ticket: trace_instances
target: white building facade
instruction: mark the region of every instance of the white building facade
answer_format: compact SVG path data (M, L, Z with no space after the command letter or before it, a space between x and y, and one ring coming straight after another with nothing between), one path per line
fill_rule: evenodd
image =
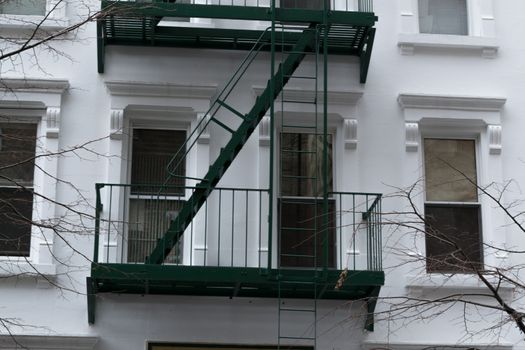
M525 166L523 161L525 104L521 96L525 53L521 47L525 4L518 0L382 0L276 1L274 10L270 0L127 1L37 1L0 3L0 29L4 54L22 47L40 22L35 38L47 38L103 9L102 13L73 31L0 61L0 349L209 349L522 349L524 336L517 326L522 305L521 262L525 242L521 219Z

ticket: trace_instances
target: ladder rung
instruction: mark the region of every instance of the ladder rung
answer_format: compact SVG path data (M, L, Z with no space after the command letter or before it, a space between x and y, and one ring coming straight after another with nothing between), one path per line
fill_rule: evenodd
M313 232L317 230L314 228L306 228L288 227L281 227L281 230L291 231L295 231L304 232L304 231L309 232Z
M215 123L223 128L233 134L235 131L220 121L215 118L211 118L211 121L215 122Z
M310 258L314 258L317 256L313 255L299 254L287 254L281 253L280 256L291 257L297 257Z
M309 340L314 341L317 339L314 337L308 337L290 336L280 336L278 337L282 339L299 340Z
M217 103L224 107L242 119L245 120L245 115L244 115L236 110L232 107L227 104L221 100L217 100Z
M300 76L288 75L283 76L291 79L308 79L313 80L317 79L317 77L311 76Z
M292 100L282 100L283 103L289 103L306 104L317 104L317 101L308 101Z
M279 308L279 311L292 312L309 312L313 313L317 311L314 309L304 309L286 308Z
M312 126L290 125L284 125L284 124L280 127L285 128L295 128L310 129L315 130L319 128L316 126Z

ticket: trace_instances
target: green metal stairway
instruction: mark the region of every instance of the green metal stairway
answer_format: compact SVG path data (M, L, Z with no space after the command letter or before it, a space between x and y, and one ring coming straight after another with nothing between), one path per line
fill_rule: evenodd
M315 47L317 30L315 24L303 30L301 36L286 58L279 66L276 73L269 81L265 89L257 99L255 104L248 114L244 115L227 105L225 101L218 101L218 103L241 117L243 121L237 129L233 130L217 119L213 117L210 120L231 133L231 139L221 151L218 157L210 167L207 173L183 206L177 216L172 222L168 230L158 243L146 260L146 264L162 264L167 256L179 240L190 223L209 195L222 177L268 110L276 97L282 92L284 87L300 64L307 52L312 51Z

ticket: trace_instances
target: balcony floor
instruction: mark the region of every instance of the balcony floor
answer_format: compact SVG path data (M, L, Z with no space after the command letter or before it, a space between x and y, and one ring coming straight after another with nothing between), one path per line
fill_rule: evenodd
M317 299L331 299L354 300L368 297L376 287L382 286L384 282L384 271L350 271L341 288L336 291L335 286L340 276L341 270L329 270L325 273L321 270L317 271L304 269L273 269L268 272L266 269L237 267L217 267L166 265L123 264L94 264L92 268L91 281L92 293L162 294L212 296L277 298L279 294L279 281L281 281L281 297L290 298L313 298L315 289Z

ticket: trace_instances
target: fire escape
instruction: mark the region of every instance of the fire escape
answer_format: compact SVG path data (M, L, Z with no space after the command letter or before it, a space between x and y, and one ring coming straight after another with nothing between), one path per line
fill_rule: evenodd
M373 330L376 299L384 282L381 260L381 194L337 192L329 184L331 141L327 126L329 73L328 58L332 55L357 56L361 84L366 82L374 40L376 17L373 12L371 0L265 0L189 0L103 1L101 5L108 15L97 23L99 74L104 72L105 48L110 45L156 46L238 50L246 50L246 56L200 122L173 156L166 169L166 182L158 184L97 184L96 216L94 257L90 276L87 280L89 323L95 323L95 305L98 293L157 294L277 298L279 307L279 345L297 343L316 346L317 301L322 299L363 300L367 306L365 328ZM137 248L143 253L143 261L131 257L130 242L118 261L109 262L101 248L103 241L119 231L123 247L130 229L125 208L113 208L118 199L140 188L147 185L149 196L155 197L157 206L162 206L167 197L179 197L176 213L164 227L158 224L155 243ZM264 117L270 115L270 135L269 188L219 188L219 182ZM180 170L201 134L212 124L231 135L203 178L193 179L195 186L185 186L185 181L169 181L182 176ZM250 110L240 111L229 102L229 98L246 71L262 52L269 54L270 76ZM186 24L196 19L257 21L268 24L265 29L212 28ZM281 319L288 313L309 314L313 327L300 334L288 334ZM287 95L286 84L294 78L310 85L315 96L309 101L296 101ZM214 250L199 256L181 257L182 245L191 251L197 234L216 242ZM287 115L287 104L305 103L311 110L312 120L299 124ZM289 172L282 159L308 160L319 169L307 174ZM284 189L290 183L310 186L310 198L288 196ZM285 231L298 236L293 243L284 243L282 237ZM238 120L234 127L220 116L226 112ZM308 300L299 307L290 307L286 300ZM293 137L293 130L303 129L311 136ZM308 71L298 69L306 58L311 63ZM289 211L299 212L305 217L290 219ZM294 249L298 245L310 241L307 249ZM162 26L162 22L174 18L170 26ZM185 188L181 191L173 190L172 186Z

